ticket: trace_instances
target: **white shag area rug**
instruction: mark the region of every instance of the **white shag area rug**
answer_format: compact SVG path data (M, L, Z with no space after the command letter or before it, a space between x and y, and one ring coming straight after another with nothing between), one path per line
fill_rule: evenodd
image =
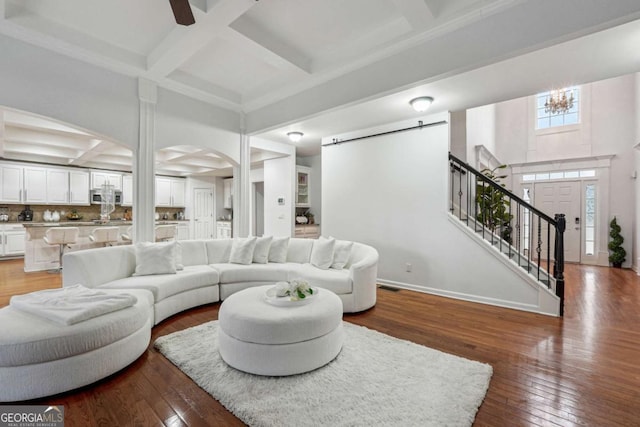
M492 370L490 365L468 360L345 322L345 343L339 356L326 366L304 374L285 377L265 377L245 373L228 366L219 355L217 341L218 321L214 321L158 338L154 346L174 364L242 421L251 426L470 426L489 386Z

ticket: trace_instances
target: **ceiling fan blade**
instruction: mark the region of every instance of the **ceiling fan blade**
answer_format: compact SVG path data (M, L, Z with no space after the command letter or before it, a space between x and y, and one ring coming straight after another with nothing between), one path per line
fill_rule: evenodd
M195 19L193 14L188 0L169 0L172 8L175 19L178 24L187 26L191 25L195 23Z

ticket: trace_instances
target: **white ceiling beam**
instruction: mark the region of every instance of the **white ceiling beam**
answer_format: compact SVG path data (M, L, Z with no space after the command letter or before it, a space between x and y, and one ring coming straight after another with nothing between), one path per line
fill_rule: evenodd
M0 19L0 33L19 40L54 51L79 60L123 74L131 76L137 76L145 70L145 58L142 56L97 39L36 15L20 13L11 15L10 19ZM8 9L4 9L5 15L8 13Z
M418 31L423 29L434 21L436 17L434 11L431 10L425 0L392 0L400 12L414 29Z
M113 144L112 143L100 140L92 140L87 148L88 149L75 158L71 158L69 162L70 165L84 165L89 161L94 159L105 151L111 148Z
M194 25L187 27L177 26L171 32L147 57L147 71L144 76L156 81L167 76L187 61L200 50L206 46L224 28L256 4L254 0L220 0L212 5L206 13L202 12L198 9L193 10L196 21Z

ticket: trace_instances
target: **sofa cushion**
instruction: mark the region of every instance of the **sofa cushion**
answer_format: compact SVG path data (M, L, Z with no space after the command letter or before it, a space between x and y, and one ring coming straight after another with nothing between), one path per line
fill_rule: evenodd
M243 239L239 238L233 239L230 255L229 262L232 263L247 265L252 263L253 259L253 253L255 248L257 237L251 237Z
M268 262L270 248L273 238L271 235L266 237L262 237L257 239L253 255L253 263L257 263L264 264Z
M232 239L213 239L205 241L206 248L207 254L207 264L222 263L228 263L229 261L232 243Z
M348 241L336 240L334 251L333 260L330 268L335 269L342 269L346 266L349 261L351 255L351 251L353 246L353 242Z
M271 243L269 251L268 260L271 263L285 263L287 260L288 247L290 238L288 237L274 237Z
M137 302L133 306L71 325L62 325L8 306L0 309L0 321L3 331L0 341L0 367L22 366L62 359L94 350L108 345L132 334L146 325L153 313L153 296L145 290L111 291L106 293L129 293L137 298Z
M352 293L353 283L348 270L345 269L341 270L332 269L322 270L310 264L288 264L289 268L289 275L288 280L301 279L308 281L311 287L318 287L330 290L337 294L347 294Z
M208 264L207 251L204 240L183 240L177 242L181 249L182 263L185 266L200 265L204 265Z
M140 242L135 245L136 268L133 275L138 276L162 274L176 274L176 242L162 243Z
M326 270L332 265L335 243L335 238L328 238L321 237L314 241L310 258L310 263L316 267L320 269Z
M134 245L120 245L118 246L81 250L66 253L63 258L63 264L65 268L62 271L62 278L64 286L79 284L89 287L95 287L105 283L131 276L135 271L136 264L135 249Z
M309 263L310 261L310 257L314 241L315 240L309 239L289 239L287 258L287 262L300 263L298 264Z
M235 264L227 263L229 264L212 264L211 266L219 272L219 280L220 284L243 282L271 282L284 281L288 280L288 269L285 265L276 263L266 264L253 264L249 265Z
M219 275L217 271L206 265L200 266L187 266L182 270L174 274L157 275L147 276L134 276L110 282L100 286L100 289L146 289L153 293L155 302L160 301L170 296L194 289L218 284Z

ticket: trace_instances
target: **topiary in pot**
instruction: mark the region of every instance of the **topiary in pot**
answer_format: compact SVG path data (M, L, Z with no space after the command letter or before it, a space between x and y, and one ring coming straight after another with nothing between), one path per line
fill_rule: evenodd
M617 223L616 216L610 221L610 234L611 240L608 244L609 252L610 250L609 260L615 268L621 268L622 263L625 261L626 252L622 245L624 238L620 235L621 227Z

